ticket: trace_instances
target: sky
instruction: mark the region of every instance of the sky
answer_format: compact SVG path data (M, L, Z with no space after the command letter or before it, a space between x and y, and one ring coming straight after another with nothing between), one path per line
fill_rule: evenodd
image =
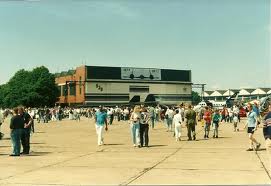
M81 65L88 65L161 68L187 70L192 70L192 83L205 83L207 90L239 88L246 88L271 87L271 65L270 44L271 40L270 7L270 0L64 0L28 0L22 1L0 0L0 84L7 83L16 71L23 68L29 70L42 65L46 66L52 73L69 70Z

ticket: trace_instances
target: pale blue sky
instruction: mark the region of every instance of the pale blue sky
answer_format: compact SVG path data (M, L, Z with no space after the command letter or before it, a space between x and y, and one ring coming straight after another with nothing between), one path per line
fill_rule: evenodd
M27 1L0 1L0 84L6 83L20 68L31 69L36 66L45 65L53 72L67 70L83 64L91 65L116 66L149 67L192 70L192 83L207 83L207 89L217 88L222 89L246 87L271 87L270 27L270 0L128 0L124 1L114 0L39 0Z

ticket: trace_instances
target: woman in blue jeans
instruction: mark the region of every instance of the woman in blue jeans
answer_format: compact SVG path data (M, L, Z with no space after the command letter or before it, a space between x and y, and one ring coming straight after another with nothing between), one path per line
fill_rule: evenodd
M24 127L24 122L23 118L19 115L18 114L18 108L15 108L13 111L13 116L10 121L10 124L11 134L10 134L13 147L13 153L9 156L20 156L21 141L20 140Z
M135 146L136 148L136 146L140 148L141 147L140 142L140 106L135 106L133 112L131 114L130 120L131 134L134 148Z

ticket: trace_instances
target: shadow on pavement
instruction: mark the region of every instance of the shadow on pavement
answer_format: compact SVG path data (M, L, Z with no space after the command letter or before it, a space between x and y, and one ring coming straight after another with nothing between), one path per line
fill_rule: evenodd
M222 137L224 136L220 137L220 136L217 138L233 138L231 137Z
M167 145L149 145L150 149L152 147L158 147L165 146L169 146Z
M121 144L115 143L117 144L103 144L106 146L112 146L119 145L123 145L125 144Z
M0 146L0 148L13 147L10 145L11 146L6 145L2 146Z
M53 152L31 152L31 153L27 155L22 155L25 156L40 156L47 155Z
M266 148L260 148L256 151L266 151Z
M11 140L11 138L9 137L7 138L3 138L0 140Z
M29 143L32 144L45 144L47 143L43 143L33 142Z

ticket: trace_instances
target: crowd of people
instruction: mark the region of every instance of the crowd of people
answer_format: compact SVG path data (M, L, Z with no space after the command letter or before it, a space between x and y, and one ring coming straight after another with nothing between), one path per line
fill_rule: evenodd
M44 123L60 121L64 119L80 121L80 117L94 118L96 125L97 141L99 146L104 144L103 130L108 131L108 125L112 125L116 121L127 121L130 125L132 146L140 148L143 147L149 147L150 140L149 133L150 128L154 129L159 122L165 123L166 132L172 132L176 141L181 141L181 137L183 137L182 128L187 127L187 141L196 140L196 125L202 122L204 129L204 134L203 138L207 140L209 138L211 129L213 130L213 138L219 138L218 129L221 122L232 124L234 133L239 131L238 123L240 122L239 111L238 107L228 108L225 107L221 110L211 108L207 106L196 112L191 104L183 105L175 106L149 106L139 105L132 107L110 107L84 108L71 108L67 107L63 108L60 107L48 108L47 107L35 109L19 107L13 109L12 111L7 109L0 111L0 127L7 116L11 115L10 126L10 133L13 150L11 156L19 156L22 154L29 154L30 150L30 133L35 132L34 127L34 121ZM249 147L246 151L258 150L261 145L254 137L254 133L257 129L259 123L263 122L263 131L266 142L266 148L270 155L271 143L271 107L269 104L269 111L264 113L261 118L257 105L247 104L247 121L244 127L247 131L249 140ZM4 134L0 133L0 140ZM21 145L23 149L21 152Z

